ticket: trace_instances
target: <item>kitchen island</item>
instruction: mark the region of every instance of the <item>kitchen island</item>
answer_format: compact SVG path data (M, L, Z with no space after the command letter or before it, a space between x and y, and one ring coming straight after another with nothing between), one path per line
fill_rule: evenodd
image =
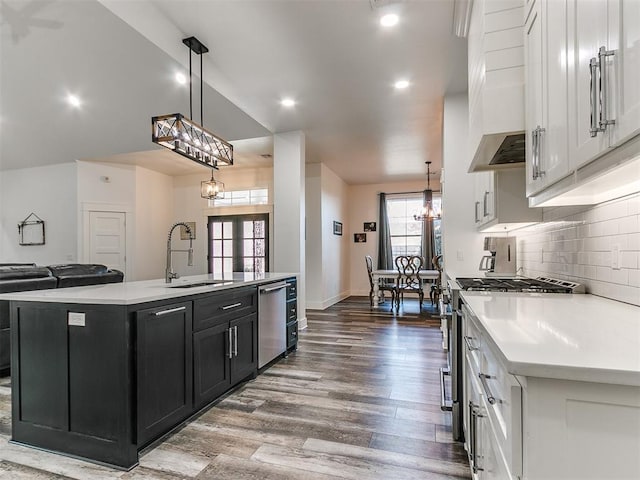
M284 280L295 291L295 274L270 273L259 275L239 273L225 278L214 278L208 275L186 277L169 284L159 280L3 294L0 298L11 302L12 441L127 469L137 466L139 451L164 435L245 379L258 374L258 285ZM282 318L283 336L288 318Z
M463 292L463 327L465 344L463 358L465 400L464 421L465 444L473 472L483 479L503 478L549 479L603 478L618 479L640 478L640 353L640 307L591 295L487 292Z

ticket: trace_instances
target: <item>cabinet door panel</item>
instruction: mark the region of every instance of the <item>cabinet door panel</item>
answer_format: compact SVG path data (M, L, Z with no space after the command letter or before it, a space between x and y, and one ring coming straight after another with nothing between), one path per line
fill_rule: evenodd
M138 446L143 445L172 427L191 414L193 410L192 391L193 370L192 347L192 313L191 302L138 311L136 316L138 337L137 343L138 399L137 410L138 422Z
M616 52L610 68L611 78L611 98L615 99L612 106L616 111L612 113L617 123L612 130L612 145L618 145L640 133L640 88L637 83L640 78L640 2L636 0L609 0L609 37L608 48Z
M257 315L252 314L230 322L230 326L234 331L234 355L231 360L231 378L232 384L234 384L251 374L257 372ZM283 320L283 329L284 327L284 318Z
M526 108L526 163L527 195L531 195L540 189L541 180L533 177L533 131L543 123L543 114L542 110L543 100L542 43L542 10L540 6L541 2L537 0L534 5L525 29L525 60L526 82L525 94Z
M608 147L610 128L604 133L598 133L596 137L591 137L590 128L592 107L591 102L591 87L589 63L591 58L596 57L601 46L606 46L608 38L607 29L607 2L599 0L570 0L568 13L569 53L568 59L569 71L569 151L572 167L575 168L589 162Z
M228 354L230 350L229 341L229 331L228 324L222 324L193 334L194 350L194 402L197 409L210 402L223 393L231 386L229 362Z

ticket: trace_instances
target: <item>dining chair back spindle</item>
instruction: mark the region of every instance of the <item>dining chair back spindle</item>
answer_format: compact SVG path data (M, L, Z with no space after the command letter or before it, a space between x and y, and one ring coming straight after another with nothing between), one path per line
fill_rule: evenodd
M419 295L420 310L421 312L424 296L423 287L419 272L423 266L423 259L419 256L399 256L395 258L395 263L398 273L396 283L395 300L397 313L399 311L400 301L404 299L404 293L413 293Z

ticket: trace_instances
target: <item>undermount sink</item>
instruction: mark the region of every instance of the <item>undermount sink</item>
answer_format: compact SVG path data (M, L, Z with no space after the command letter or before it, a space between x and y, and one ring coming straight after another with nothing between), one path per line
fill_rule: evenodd
M208 280L204 281L191 283L176 284L166 286L169 288L189 288L205 286L210 285L231 284L232 282L228 280Z

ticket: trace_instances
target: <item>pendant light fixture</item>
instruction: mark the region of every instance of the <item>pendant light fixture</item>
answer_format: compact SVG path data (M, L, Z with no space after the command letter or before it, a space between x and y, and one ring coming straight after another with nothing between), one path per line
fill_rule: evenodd
M208 181L201 181L201 197L209 200L218 199L223 199L225 191L224 190L224 183L219 181L215 181L213 174L214 170L212 167L211 172L211 179Z
M203 98L202 55L210 50L194 37L184 38L183 42L189 49L189 79L190 101L190 119L179 113L156 116L152 117L152 141L181 155L201 165L216 169L220 166L233 165L233 146L226 141L204 128L203 123ZM193 121L192 100L192 53L200 56L200 124Z
M419 213L414 214L414 220L419 221L423 221L428 220L437 219L441 218L441 212L436 212L433 206L433 192L430 188L430 161L426 161L427 167L427 188L425 198L425 203Z

